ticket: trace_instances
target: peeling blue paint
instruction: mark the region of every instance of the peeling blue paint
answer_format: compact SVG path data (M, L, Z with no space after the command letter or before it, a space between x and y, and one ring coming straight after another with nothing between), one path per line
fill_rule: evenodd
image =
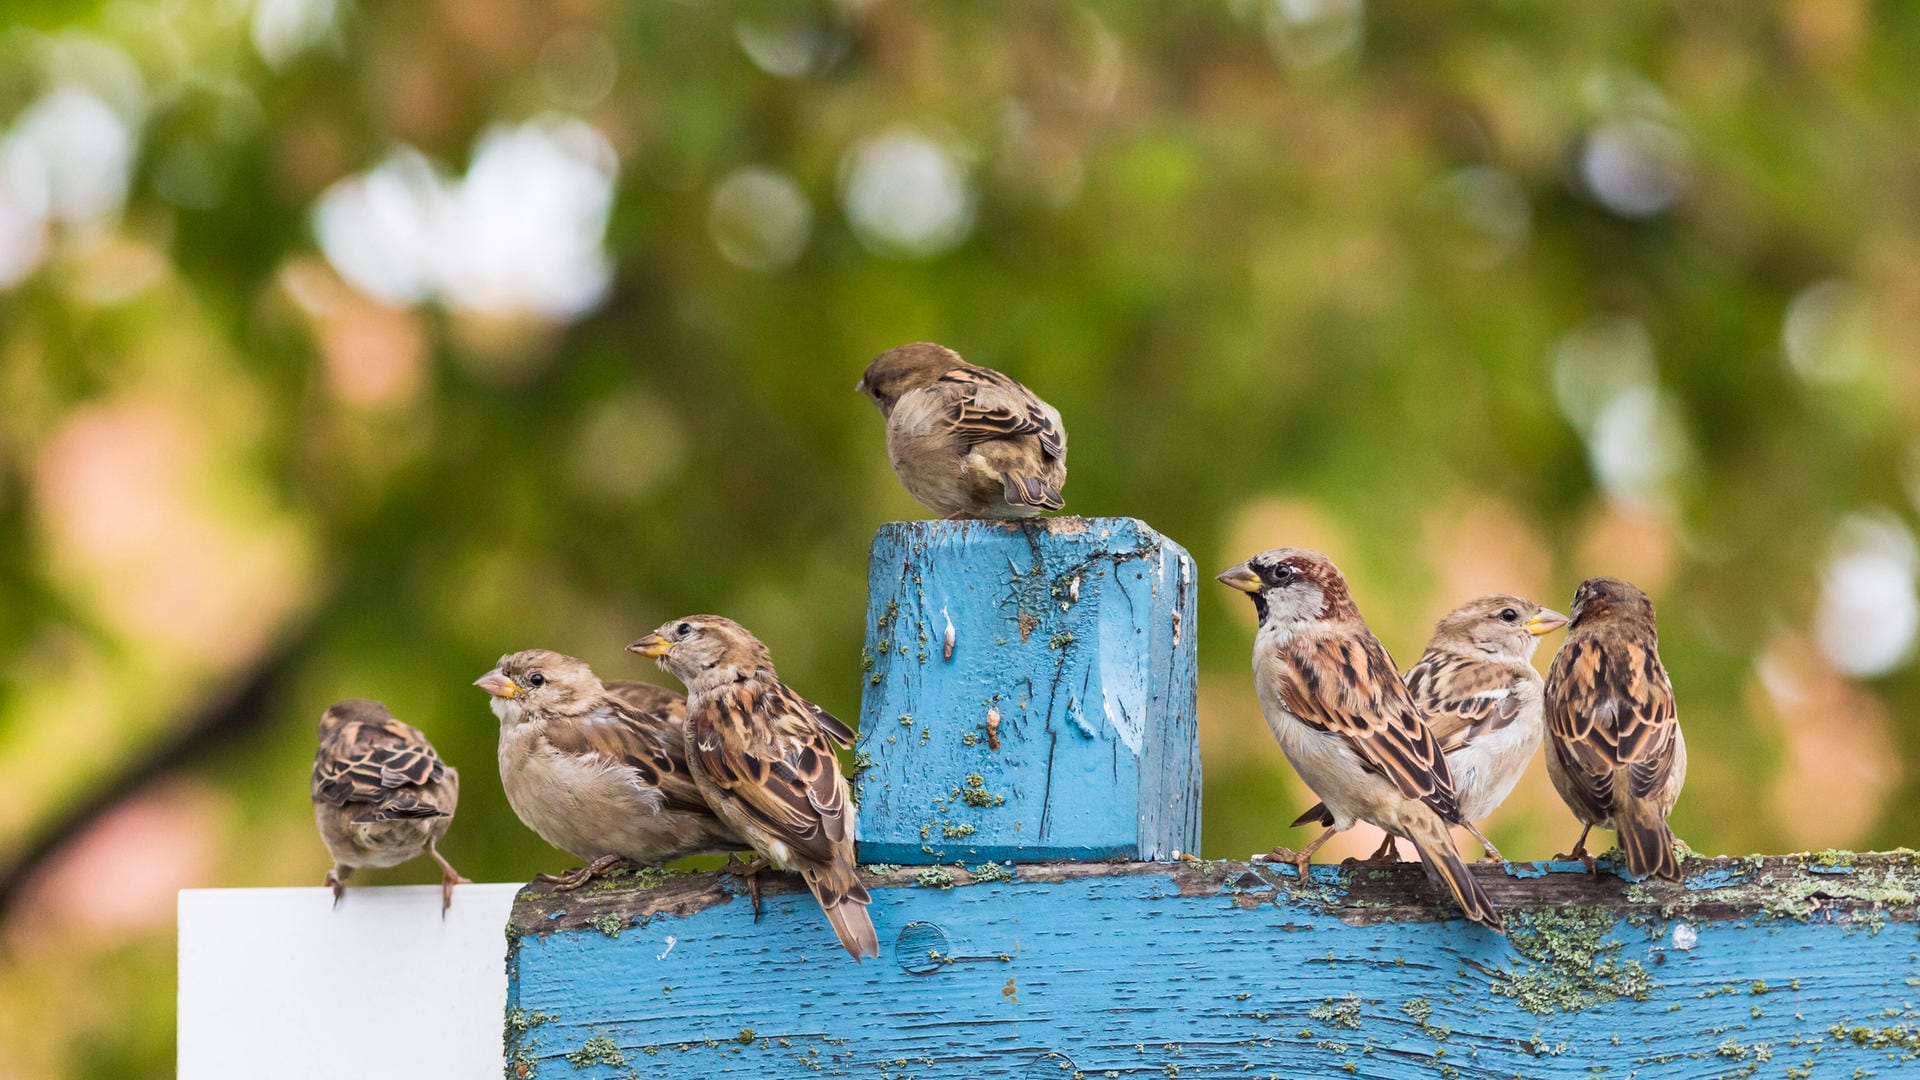
M1198 849L1200 772L1197 747L1194 565L1185 550L1135 519L1054 518L1023 524L965 521L897 522L879 529L870 561L863 699L858 747L859 845L862 861L908 864L979 860L1162 859Z

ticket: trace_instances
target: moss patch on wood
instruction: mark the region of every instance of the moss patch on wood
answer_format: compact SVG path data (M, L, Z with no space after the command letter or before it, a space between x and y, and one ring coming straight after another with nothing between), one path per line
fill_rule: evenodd
M1563 908L1516 912L1508 916L1509 938L1525 963L1494 975L1490 988L1493 994L1514 999L1521 1007L1537 1015L1579 1011L1619 999L1646 1000L1655 985L1640 961L1620 959L1624 943L1606 939L1619 923L1619 915L1603 908Z

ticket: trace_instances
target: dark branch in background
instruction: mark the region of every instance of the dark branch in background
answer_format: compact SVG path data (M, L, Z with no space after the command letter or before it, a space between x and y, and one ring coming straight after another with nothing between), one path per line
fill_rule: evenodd
M177 730L171 732L126 763L79 802L64 811L27 843L19 857L0 874L0 923L7 921L31 879L50 859L112 809L176 770L202 762L253 732L272 714L268 705L296 669L299 656L308 648L316 627L311 621L284 637Z

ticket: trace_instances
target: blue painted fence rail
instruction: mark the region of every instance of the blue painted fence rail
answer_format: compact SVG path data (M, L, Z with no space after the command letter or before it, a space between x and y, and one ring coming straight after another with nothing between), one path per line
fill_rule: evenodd
M864 690L858 747L859 840L862 861L918 864L966 860L1163 859L1199 849L1200 769L1196 723L1195 577L1192 559L1182 548L1135 519L1065 517L1018 525L976 521L892 522L878 532L870 559Z
M1920 863L1911 855L1691 861L1687 885L1631 885L1606 870L1591 878L1578 863L1476 868L1513 930L1510 941L1445 915L1419 868L1316 868L1311 885L1298 889L1290 867L1228 863L1035 864L976 875L943 867L893 868L870 875L881 960L851 964L795 879L770 875L765 918L757 925L730 877L657 873L567 897L527 888L515 908L510 955L509 1075L576 1078L655 1077L1061 1078L1324 1077L1424 1078L1885 1077L1920 1075L1920 949L1912 914Z

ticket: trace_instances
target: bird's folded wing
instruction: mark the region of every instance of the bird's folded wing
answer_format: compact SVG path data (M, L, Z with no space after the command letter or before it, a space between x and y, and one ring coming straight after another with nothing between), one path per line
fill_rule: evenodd
M1014 380L991 369L959 368L944 374L938 382L948 400L948 414L956 432L971 442L1026 436L1036 437L1045 456L1057 460L1064 454L1065 438L1062 429L1038 397Z
M1627 768L1631 794L1644 797L1663 787L1673 762L1673 747L1678 725L1672 686L1655 652L1638 642L1623 640L1578 640L1569 642L1556 656L1549 677L1547 723L1562 762L1597 808L1612 810L1616 803L1611 779L1618 768Z
M826 732L819 721L816 708L783 685L757 691L743 688L721 695L694 718L690 751L711 783L734 801L734 806L804 857L820 863L835 862L835 847L850 842L850 819L846 788Z
M312 798L338 807L353 803L387 803L402 789L423 787L442 780L446 767L423 735L411 726L390 717L383 720L354 720L344 723L321 746L313 767Z
M1384 647L1368 633L1363 639L1297 637L1286 646L1289 662L1277 665L1281 698L1290 712L1312 727L1342 736L1369 770L1389 778L1403 794L1427 804L1449 821L1458 821L1459 813L1452 780L1438 740L1426 725Z
M1522 700L1515 684L1526 676L1500 664L1486 663L1444 654L1429 653L1407 674L1406 684L1435 738L1440 742L1443 753L1451 753L1480 738L1511 725L1519 716Z
M679 695L657 688L664 698L631 689L651 684L628 684L618 689L609 686L609 698L601 708L565 723L550 723L545 731L549 741L558 751L597 758L610 766L626 768L649 803L661 808L686 812L711 813L688 768L685 744L685 702ZM656 700L654 708L638 709L631 706L629 700Z

